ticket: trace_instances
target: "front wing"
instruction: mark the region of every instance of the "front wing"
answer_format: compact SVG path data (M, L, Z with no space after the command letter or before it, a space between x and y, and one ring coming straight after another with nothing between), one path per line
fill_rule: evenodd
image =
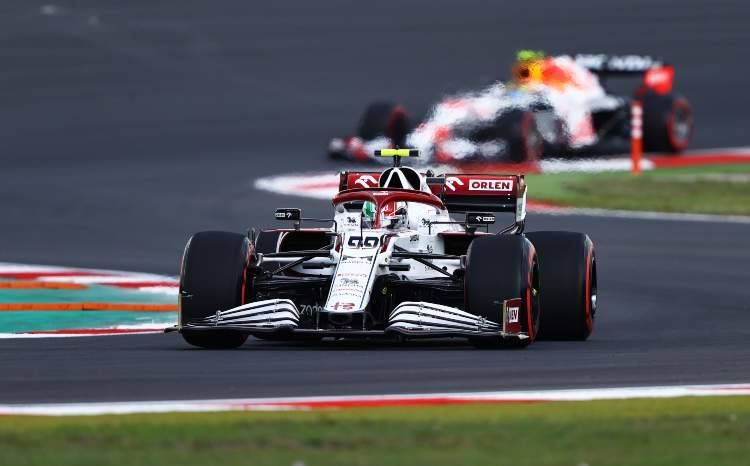
M505 338L526 339L530 336L523 332L518 317L522 302L521 298L503 301L498 310L502 318L501 324L456 308L439 304L424 302L402 302L390 314L384 330L376 330L345 328L299 328L300 314L295 304L289 299L275 299L259 301L216 313L203 319L188 323L174 330L188 329L205 331L220 330L232 330L250 334L257 333L287 333L311 335L347 337L400 336L413 338L493 336Z

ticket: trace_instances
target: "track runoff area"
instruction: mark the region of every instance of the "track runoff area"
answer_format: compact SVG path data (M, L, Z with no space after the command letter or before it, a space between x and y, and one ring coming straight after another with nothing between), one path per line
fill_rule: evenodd
M165 327L176 324L178 283L175 277L152 274L107 270L74 268L54 266L0 263L0 338L39 338L121 334L126 333L161 333Z

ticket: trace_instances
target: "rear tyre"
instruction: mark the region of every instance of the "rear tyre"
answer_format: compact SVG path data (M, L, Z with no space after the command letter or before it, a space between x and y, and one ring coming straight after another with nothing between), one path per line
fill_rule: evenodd
M493 235L479 237L473 240L469 249L465 277L465 307L467 312L483 317L490 321L502 324L502 302L508 299L523 298L525 314L521 314L522 331L529 335L528 339L523 340L488 337L474 338L470 340L475 346L482 348L517 347L525 347L534 341L539 328L540 319L539 284L539 270L533 245L522 236L510 235L506 236Z
M526 238L532 242L538 254L543 291L540 295L544 314L537 338L547 340L586 340L592 332L597 303L597 277L595 253L593 243L587 235L580 233L556 231L526 233Z
M357 136L364 140L370 140L384 136L390 138L394 146L401 147L405 147L406 137L413 126L404 108L394 103L385 101L377 101L368 105L360 119L357 128Z
M219 310L226 310L244 304L247 285L247 266L250 256L251 247L248 239L240 234L216 231L207 231L194 234L187 244L183 255L180 282L180 304L179 323L181 327L189 323L212 315ZM182 329L181 333L186 342L195 346L212 349L226 349L239 347L246 341L247 335L240 332L225 330L200 330Z
M643 98L643 132L644 150L650 152L680 153L688 148L692 136L693 124L692 108L686 98L671 94L661 95L649 91Z
M508 144L507 153L510 160L517 163L537 161L542 157L545 141L538 127L534 113L529 110L514 109L499 116L496 122L496 129L499 139L504 140Z

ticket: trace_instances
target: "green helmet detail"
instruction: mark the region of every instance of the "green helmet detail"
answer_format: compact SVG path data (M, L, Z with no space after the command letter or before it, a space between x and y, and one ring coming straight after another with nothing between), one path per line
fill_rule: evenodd
M544 59L546 55L544 51L538 50L525 49L517 51L516 57L517 61L524 62Z
M365 201L362 208L362 213L364 218L371 221L375 221L376 211L376 203L369 201Z

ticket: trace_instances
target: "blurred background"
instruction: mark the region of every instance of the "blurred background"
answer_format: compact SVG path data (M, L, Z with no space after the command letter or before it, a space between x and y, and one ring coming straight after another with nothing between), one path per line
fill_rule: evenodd
M0 259L10 261L104 267L176 274L183 244L192 232L204 229L242 230L253 225L268 224L274 206L299 203L312 215L324 215L327 203L295 200L253 190L254 178L293 171L339 169L324 156L329 137L351 131L367 101L390 97L420 112L448 92L477 88L507 77L517 48L537 48L552 53L640 53L664 57L676 67L675 88L690 99L695 115L694 149L747 145L745 121L749 102L745 86L750 70L745 54L750 38L747 3L743 0L635 0L627 2L574 0L507 2L423 0L366 2L285 0L270 2L224 1L68 1L52 3L6 0L0 4Z

